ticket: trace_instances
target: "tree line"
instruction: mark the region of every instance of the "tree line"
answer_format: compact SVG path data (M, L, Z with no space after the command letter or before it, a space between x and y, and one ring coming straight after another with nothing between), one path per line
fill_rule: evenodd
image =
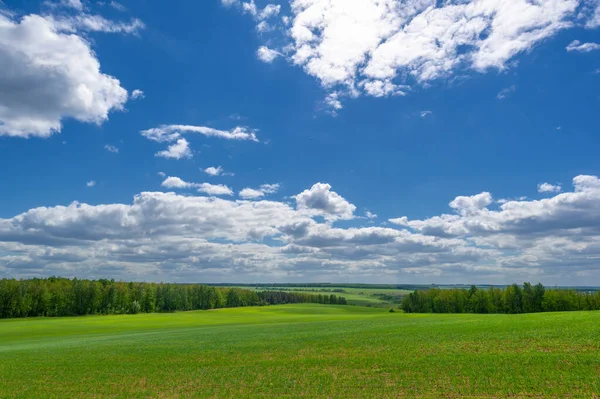
M301 303L346 304L345 298L333 295L315 295L300 293L270 291L266 292L257 292L252 290L232 287L219 287L196 284L184 284L121 282L104 279L97 280L73 279L52 277L43 279L36 278L23 280L9 279L0 279L0 318L73 316L99 314L127 314L214 309L218 308L252 306L261 306L273 304Z
M541 312L591 310L600 310L600 291L594 292L586 292L563 289L547 289L540 283L534 286L525 282L522 286L514 284L501 289L493 287L486 289L479 289L472 285L470 289L444 289L434 288L425 290L415 291L404 297L401 304L401 309L408 313L505 313L509 314Z

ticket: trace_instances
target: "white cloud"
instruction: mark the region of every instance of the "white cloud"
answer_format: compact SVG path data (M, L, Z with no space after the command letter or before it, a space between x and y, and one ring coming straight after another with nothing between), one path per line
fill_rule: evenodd
M351 204L330 191L329 185L319 183L296 197L299 201L296 209L286 202L230 200L207 196L179 195L172 192L144 192L136 195L132 203L89 205L75 202L68 206L39 207L0 221L0 265L16 277L43 275L85 276L91 274L113 278L176 281L191 281L209 275L217 281L230 281L232 274L243 281L317 281L349 278L364 281L388 282L391 277L409 282L431 283L432 276L443 282L495 282L499 284L531 279L549 284L600 284L600 178L582 175L573 178L573 190L540 200L509 200L499 207L488 193L458 197L450 203L454 212L422 220L410 220L406 217L393 219L400 228L366 227L336 227L333 220L323 223L316 220L325 212L352 217ZM215 195L214 186L180 181L171 184L202 189Z
M405 95L406 93L400 89L406 89L409 86L399 86L394 84L389 80L364 80L359 83L359 87L362 87L367 94L371 96L378 97L383 97L391 95Z
M586 23L586 28L593 29L599 27L600 27L600 2L596 2L597 4L594 12Z
M134 89L131 95L131 97L133 100L137 99L141 99L145 98L145 95L143 91L138 89Z
M145 24L140 20L136 18L132 18L129 22L120 22L109 20L99 15L83 14L64 16L55 17L51 16L45 17L52 22L56 29L65 32L71 32L86 31L112 33L137 34L145 28Z
M211 195L233 195L233 190L226 185L218 184L218 185L207 183L202 183L198 185L198 192L202 192Z
M268 4L260 11L253 0L249 2L242 3L242 9L244 12L249 14L259 21L264 21L279 14L281 9L281 5L272 4Z
M492 69L505 70L515 55L531 50L538 43L564 29L571 27L579 4L578 0L542 0L535 2L524 0L480 0L433 3L429 1L372 0L352 1L326 0L290 0L290 14L282 16L280 26L272 32L285 32L285 37L265 37L265 43L284 43L281 48L271 48L285 55L291 62L302 67L306 73L318 79L326 90L354 97L361 93L372 96L386 96L405 93L395 85L426 84L432 80L445 77L466 69L482 72ZM259 11L253 1L242 6L245 12L257 18Z
M3 66L0 70L0 135L23 137L47 137L56 132L61 132L61 119L70 118L83 122L100 124L107 119L110 111L123 109L124 104L127 100L127 91L120 86L120 81L113 77L100 72L100 65L88 42L75 34L60 33L54 21L35 15L27 15L17 22L0 13L0 56Z
M513 200L503 203L498 210L490 210L486 207L491 204L491 194L483 193L470 197L458 197L449 204L457 211L458 215L445 214L427 219L411 221L405 218L390 220L395 223L405 225L425 234L442 236L446 235L459 236L474 235L485 236L507 234L518 236L522 239L526 236L534 237L536 233L580 235L600 233L595 221L600 218L600 180L595 176L580 175L573 179L574 192L566 192L553 197L540 200ZM555 194L560 186L540 185L541 190L554 190Z
M589 52L593 51L600 50L600 44L591 42L586 43L582 43L578 40L573 40L565 49L569 52L575 51L580 52Z
M420 112L420 116L421 118L425 118L433 113L429 110L425 110Z
M378 217L378 215L373 213L369 211L366 211L365 213L365 217L369 219L374 219Z
M246 2L242 3L242 8L244 11L244 12L249 14L255 17L258 15L258 11L256 5L253 0L250 1L252 2Z
M119 153L119 149L115 146L111 145L109 145L108 144L103 147L108 151L114 153Z
M274 4L267 4L261 11L255 4L254 0L249 1L251 2L245 2L240 5L243 12L252 16L257 23L256 28L257 31L262 33L272 31L273 27L266 21L276 16L281 12L281 6ZM260 59L266 62L270 62L278 56L282 55L277 52L269 49L263 46L259 50L257 54ZM228 5L239 4L237 1Z
M261 46L257 51L257 57L262 61L266 63L271 63L278 57L282 54L265 46Z
M120 12L126 11L126 7L116 1L112 0L108 3L109 5L109 6L118 11L122 11Z
M167 175L163 172L161 171L157 173L159 175L157 176L164 177Z
M183 181L181 178L177 177L169 176L161 183L161 186L168 188L178 188L183 189L195 187L195 185L196 184Z
M344 219L349 219L353 218L356 207L347 201L342 196L331 190L331 185L322 183L317 183L309 189L302 192L294 197L297 205L297 209L302 210L307 210L315 214L324 216L327 220Z
M176 159L178 160L186 158L192 158L192 153L189 147L189 144L185 138L182 138L177 140L175 144L170 145L167 150L160 151L154 155L158 157L168 158L172 159Z
M162 126L141 131L141 134L148 139L159 142L171 142L177 140L183 134L196 133L204 135L208 137L214 137L232 140L248 140L258 142L255 131L246 127L236 127L229 131L225 131L203 126L177 125L160 125Z
M58 5L69 8L72 8L76 10L81 11L83 10L83 5L80 0L60 0L58 4Z
M267 194L272 194L278 191L280 187L280 184L263 184L257 189L245 188L239 192L239 197L246 199L254 199L263 197Z
M538 184L538 188L537 188L539 193L558 193L563 190L560 184L554 185L547 183L540 183L542 184Z
M465 215L476 213L485 208L492 203L492 195L488 192L483 192L477 195L469 196L459 196L449 203L449 206L454 209L459 213Z
M92 181L88 181L86 184L87 187L93 187L97 184L96 183L93 179Z
M279 190L280 186L280 184L276 183L274 184L264 184L260 186L260 190L267 194L271 194L275 193Z
M212 176L218 176L224 173L223 168L220 166L216 166L218 167L209 167L205 169L204 170L205 173Z
M239 4L239 0L221 0L222 5L224 5L226 7L230 7L234 5Z
M239 192L239 196L242 198L247 199L253 199L257 198L262 197L265 195L262 191L256 189L248 188L244 188Z
M261 33L268 32L272 30L273 30L273 28L269 23L265 21L260 21L256 26L256 30Z
M512 93L516 90L516 86L512 85L511 86L503 89L497 94L497 99L504 99L506 98Z
M336 115L338 110L342 109L344 107L339 99L340 97L338 93L336 92L332 92L327 95L324 101L324 103L329 109L332 115Z
M208 183L197 183L187 182L178 177L168 176L161 184L161 186L171 189L187 189L196 188L198 192L205 193L211 195L233 195L232 189L225 185L216 185Z

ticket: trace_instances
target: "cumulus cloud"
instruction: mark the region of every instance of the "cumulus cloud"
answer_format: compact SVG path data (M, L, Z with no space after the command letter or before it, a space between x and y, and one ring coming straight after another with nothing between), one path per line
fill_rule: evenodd
M597 2L597 4L594 12L591 16L587 21L586 24L586 28L593 29L599 27L600 27L600 2Z
M243 11L251 15L259 20L264 20L277 15L280 11L281 7L280 5L273 4L269 4L264 7L261 11L255 4L254 0L249 1L251 2L246 2L242 3L242 7Z
M378 217L378 215L373 213L369 211L366 211L365 213L365 217L369 219L374 219Z
M185 181L178 177L168 176L161 184L161 186L168 188L181 188L181 189L194 187L196 185L193 183L185 182Z
M290 0L290 12L281 18L281 29L274 29L272 35L265 38L266 43L282 43L281 48L270 48L284 55L290 62L303 68L306 73L318 79L327 91L354 97L360 93L378 97L405 93L401 88L407 85L426 85L432 80L447 77L460 71L469 70L484 72L490 69L503 70L508 68L511 61L516 55L530 50L540 42L571 26L580 4L577 0L545 0L534 2L523 0L479 0L433 3L429 1L370 0L358 1L316 0ZM254 2L243 3L243 11L256 18L260 13Z
M239 192L239 197L246 199L254 199L263 197L268 194L272 194L278 191L280 187L280 184L263 184L257 189L245 188Z
M142 136L143 136L150 140L158 142L171 142L177 140L184 134L200 134L209 137L213 137L231 140L248 140L258 142L255 131L246 127L236 127L229 131L220 130L203 126L177 125L160 125L162 126L141 131Z
M35 15L29 15L16 22L5 15L0 14L0 59L2 63L0 70L0 135L23 137L47 137L56 132L60 132L63 119L70 118L83 122L100 124L108 119L108 115L111 111L122 110L128 96L126 90L121 87L119 80L100 71L100 65L89 43L78 35L63 33L59 24L51 19Z
M354 217L353 213L357 209L354 205L345 200L342 196L331 190L331 185L322 183L317 183L309 189L295 196L296 203L298 209L305 210L321 215L330 220L341 219L350 219Z
M454 209L459 213L464 215L469 214L476 213L485 208L492 203L492 195L488 192L483 192L477 195L469 196L457 196L454 200L450 202L449 206Z
M197 191L205 193L211 195L233 195L232 189L225 185L220 184L200 183L198 187Z
M189 147L189 144L185 138L180 138L173 144L169 146L167 150L163 150L156 153L155 156L165 158L178 160L192 157L192 153Z
M567 44L566 50L569 52L575 51L578 52L589 52L593 51L600 50L600 44L591 42L583 43L578 40L573 40L568 46Z
M216 185L208 183L197 183L187 182L178 177L168 176L161 184L162 187L173 189L187 189L196 188L198 192L205 193L211 195L233 195L233 190L225 185Z
M116 278L137 278L160 281L187 281L209 275L217 281L230 281L232 274L243 281L262 280L310 281L335 280L351 277L365 281L386 281L392 276L403 281L430 283L432 276L443 282L482 282L509 283L515 280L529 279L555 284L600 282L600 178L581 174L573 179L573 190L539 200L508 200L499 207L489 193L457 197L449 203L453 212L421 220L402 217L391 220L397 228L371 227L340 227L335 220L319 221L325 213L336 215L336 220L352 216L355 208L322 182L296 196L296 207L284 202L264 200L253 201L224 199L211 196L180 195L173 192L144 192L135 196L132 203L89 205L75 202L67 206L39 207L0 221L0 267L9 268L14 276L57 275L99 275ZM209 191L215 187L170 177L165 185Z
M216 166L218 167L209 167L205 169L204 170L205 173L212 176L218 176L224 173L224 171L222 167L220 166Z
M138 89L134 89L131 95L131 97L133 100L137 99L141 99L145 98L145 95L143 91Z
M496 236L506 234L517 236L521 239L534 236L539 233L576 235L600 233L596 220L600 217L600 180L595 176L580 175L573 179L574 191L558 194L553 197L540 200L512 200L503 203L498 210L491 210L487 207L492 203L488 192L469 197L460 196L449 204L458 214L445 214L427 219L410 221L406 218L392 219L391 222L409 227L425 234L441 236ZM552 190L556 193L559 186L552 186Z
M282 54L265 46L261 46L257 51L257 57L262 61L266 63L271 63L278 57Z
M464 256L460 240L446 240L379 227L342 229L315 222L304 211L296 210L284 203L269 201L230 201L212 197L183 196L172 193L157 193L145 192L136 196L132 204L93 205L74 203L66 207L36 208L9 219L0 219L0 265L10 263L18 269L14 260L17 256L22 264L39 264L38 274L55 273L58 269L63 276L69 270L76 275L79 269L102 274L101 267L110 266L111 277L130 276L143 269L143 278L163 278L165 272L170 281L192 277L212 271L222 280L233 273L241 278L260 275L305 278L308 274L317 278L330 274L351 273L366 274L394 268L398 257L405 257L406 266L415 267L431 262L431 256L439 256L450 262L462 259L480 259L486 256L485 251ZM263 242L266 238L282 241L284 247Z
M88 181L86 184L87 187L91 187L90 188L95 186L96 184L96 183L93 179L92 181Z
M542 184L538 184L538 192L541 193L556 193L561 192L562 188L560 184L554 185L547 183L540 183Z

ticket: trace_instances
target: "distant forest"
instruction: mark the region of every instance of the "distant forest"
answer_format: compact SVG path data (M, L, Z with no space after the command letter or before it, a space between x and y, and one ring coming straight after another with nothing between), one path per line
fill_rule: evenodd
M523 286L513 284L502 289L492 287L481 289L473 286L469 289L442 289L434 288L426 290L418 290L404 297L401 304L401 309L408 313L505 313L509 314L542 312L590 310L600 310L600 291L582 291L567 289L547 289L541 284L533 285L525 282Z
M123 282L103 279L99 280L86 280L52 277L45 279L30 279L24 280L0 279L0 318L72 316L98 314L127 314L197 310L204 310L220 308L296 303L313 303L346 305L346 299L332 294L328 295L272 291L259 292L248 289L229 287L219 287L196 284L178 284Z

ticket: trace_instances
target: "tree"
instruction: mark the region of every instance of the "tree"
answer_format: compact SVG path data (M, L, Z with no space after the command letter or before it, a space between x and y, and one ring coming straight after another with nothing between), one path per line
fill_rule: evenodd
M533 306L534 312L539 312L543 311L543 301L545 293L545 289L543 285L539 282L533 289Z
M522 311L525 313L535 312L535 302L534 291L532 285L528 282L523 283L522 298Z

